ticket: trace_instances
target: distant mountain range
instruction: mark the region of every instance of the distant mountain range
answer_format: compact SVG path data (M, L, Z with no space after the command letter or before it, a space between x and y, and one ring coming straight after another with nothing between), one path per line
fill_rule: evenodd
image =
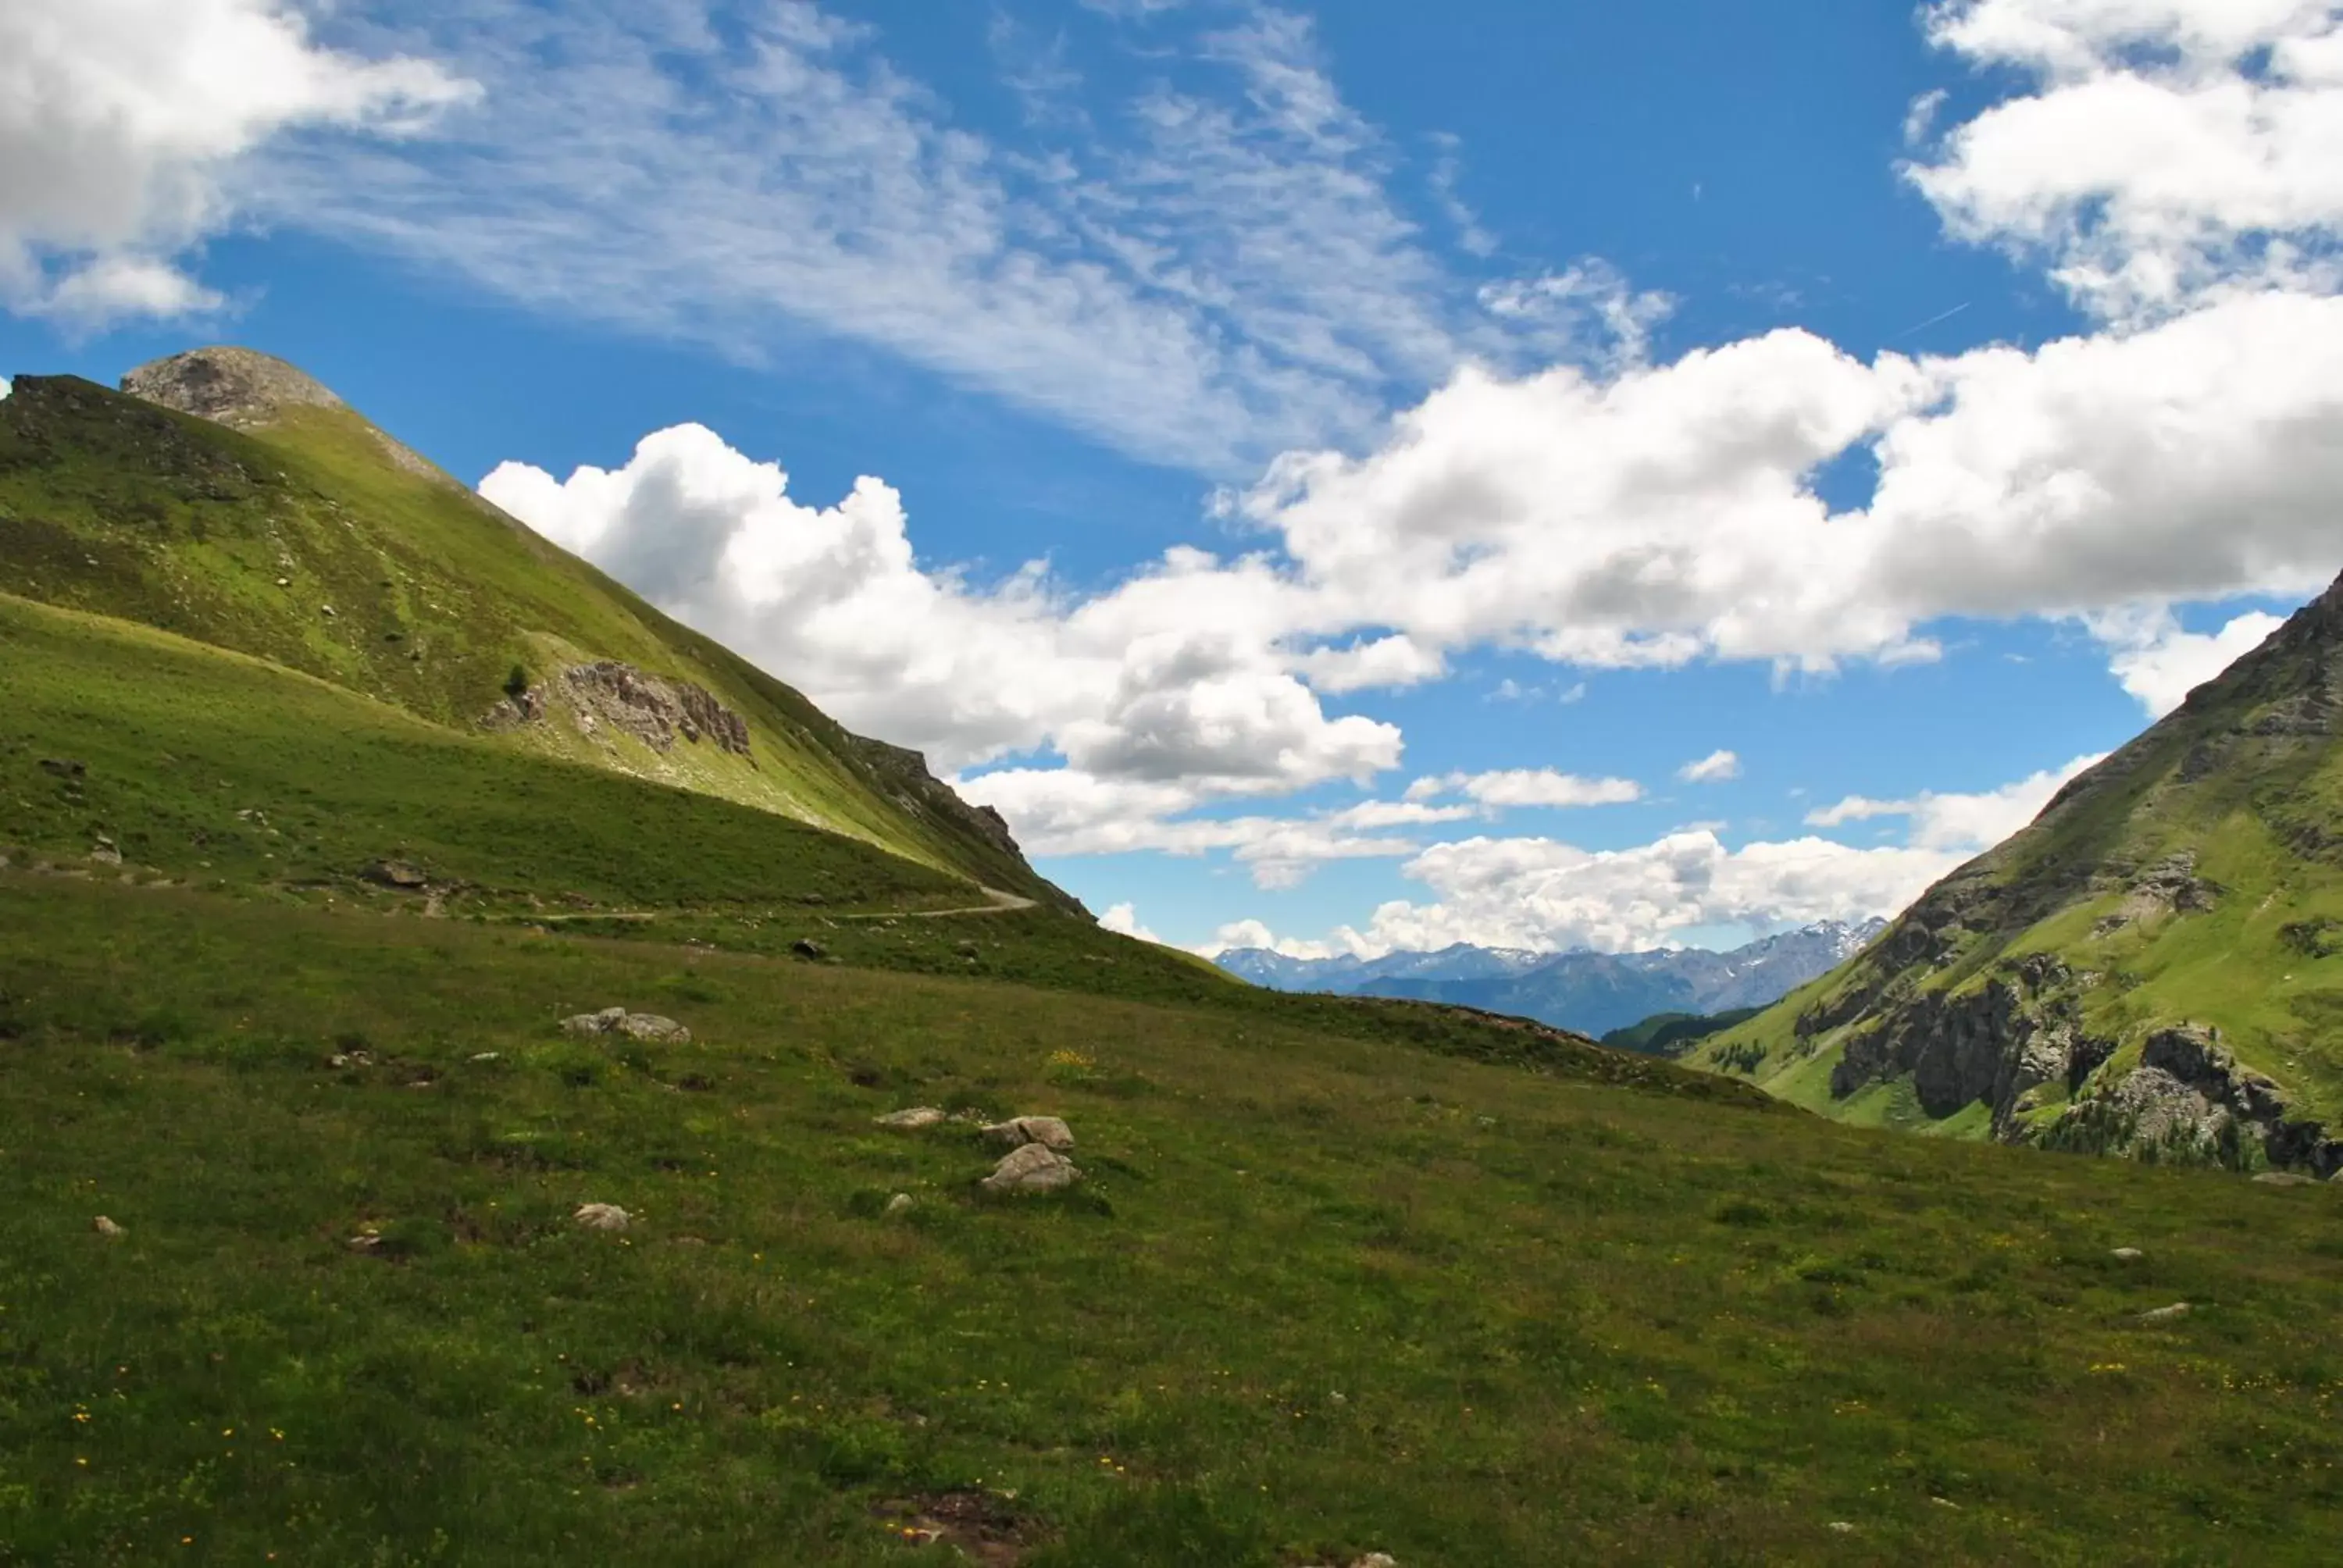
M1254 983L1276 990L1407 998L1452 1003L1534 1019L1597 1036L1664 1012L1704 1014L1768 1004L1854 956L1885 927L1876 919L1855 924L1827 920L1722 952L1693 949L1610 954L1584 951L1554 954L1456 944L1435 952L1396 952L1369 960L1349 956L1302 960L1262 949L1230 949L1216 959L1222 968Z

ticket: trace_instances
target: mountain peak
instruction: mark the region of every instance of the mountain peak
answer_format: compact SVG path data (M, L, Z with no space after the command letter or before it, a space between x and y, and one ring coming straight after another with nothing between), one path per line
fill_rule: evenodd
M314 377L284 360L248 348L211 345L153 360L128 372L119 384L122 391L148 402L243 430L274 423L292 407L344 407L344 401Z

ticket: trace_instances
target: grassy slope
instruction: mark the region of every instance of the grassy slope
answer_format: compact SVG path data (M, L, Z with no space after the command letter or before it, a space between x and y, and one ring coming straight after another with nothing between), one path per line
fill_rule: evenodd
M938 1562L888 1540L874 1506L960 1488L1010 1492L1030 1564L1303 1563L1375 1548L1441 1565L1564 1561L2316 1562L2343 1526L2343 1325L2328 1308L2343 1279L2331 1193L1916 1140L1536 1077L1215 1010L323 910L0 871L0 1200L13 1218L0 1277L0 1539L18 1561L759 1562ZM1069 1115L1093 1180L1071 1201L987 1206L969 1190L988 1158L965 1133L885 1134L870 1117L920 1101ZM694 1027L691 1048L608 1052L560 1040L556 1017L612 1001L663 1009ZM643 1217L625 1239L578 1233L564 1217L585 1201L618 1201ZM2130 1318L2177 1299L2198 1310L2167 1327ZM374 1256L346 1244L368 1224L388 1239Z
M2298 645L2252 657L2081 780L2023 832L1950 877L1863 954L1744 1024L1704 1041L1688 1060L1745 1074L1797 1105L1847 1120L1985 1136L1988 1119L1970 1111L1934 1123L1898 1085L1875 1085L1841 1102L1829 1095L1829 1075L1849 1037L1875 1023L1881 1009L1850 1006L1865 993L1961 994L1984 986L1995 967L2033 952L2054 953L2076 971L2102 978L2084 990L2080 1021L2086 1031L2121 1042L2109 1070L2127 1070L2152 1025L2185 1020L2213 1023L2242 1062L2277 1081L2299 1116L2343 1122L2343 866L2333 825L2343 819L2343 751L2331 734L2268 733L2268 716L2295 699L2328 652ZM2196 875L2221 890L2210 911L2154 914L2100 932L2100 921L2123 910L2127 876L2183 850L2196 855ZM1897 963L1897 933L1931 923L1959 937L1941 962ZM1839 1026L1800 1038L1797 1019L1813 1011L1853 1013ZM2063 1086L2046 1086L2038 1117L2048 1118L2065 1103Z
M1046 899L1060 897L1013 858L895 801L839 728L801 698L446 480L393 464L371 427L347 409L295 408L258 433L243 434L67 377L25 377L0 406L0 585L27 597L143 622L287 665L450 727L467 729L494 703L516 663L541 677L565 664L611 658L704 685L749 721L756 766L707 746L679 745L665 758L623 736L591 742L560 720L532 726L507 742L678 784L820 825L990 884Z
M967 884L928 867L721 799L520 751L452 731L282 668L140 627L0 596L0 664L8 670L10 701L0 712L0 856L274 901L451 914L495 923L679 941L782 957L812 940L834 960L859 967L992 978L1185 1005L1411 1042L1428 1050L1727 1101L1749 1094L1738 1086L1594 1047L1581 1038L1413 1003L1259 992L1188 954L1114 936L1051 908L923 920L915 911L968 908ZM432 879L429 893L376 888L361 873L384 858L407 861ZM90 857L108 839L126 861L118 872ZM83 771L60 777L43 763L77 761Z

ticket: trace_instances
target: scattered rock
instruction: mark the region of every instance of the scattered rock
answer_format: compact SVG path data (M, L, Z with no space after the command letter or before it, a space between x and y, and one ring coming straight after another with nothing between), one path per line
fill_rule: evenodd
M2279 1171L2270 1171L2256 1174L2250 1179L2256 1183L2273 1186L2308 1186L2319 1184L2316 1178L2298 1172Z
M359 1232L350 1237L347 1244L350 1250L361 1252L371 1252L380 1250L384 1244L384 1239L380 1234L377 1227L369 1225L361 1229Z
M2176 1321L2188 1315L2192 1309L2188 1302L2177 1302L2169 1305L2142 1312L2137 1315L2137 1321L2145 1323L2157 1323Z
M118 1239L126 1233L126 1229L107 1216L101 1214L95 1217L92 1229L97 1233L110 1239Z
M493 1050L473 1053L468 1060L474 1063L485 1063L500 1060L500 1053Z
M119 849L111 839L101 837L95 842L88 858L94 862L112 866L120 866L123 862L123 857Z
M382 886L402 890L420 890L428 884L428 876L424 870L409 863L398 860L382 859L371 863L360 873L362 879Z
M629 1228L632 1217L622 1207L604 1202L591 1202L581 1205L572 1217L582 1227L591 1230L608 1231L623 1231Z
M371 1065L373 1060L369 1052L362 1050L350 1050L336 1053L329 1058L329 1065L337 1069L343 1069Z
M920 1130L945 1122L949 1119L943 1111L932 1107L917 1107L892 1112L875 1119L877 1124L885 1127L906 1130Z
M595 1013L575 1015L562 1020L561 1028L570 1035L583 1037L621 1035L639 1041L683 1045L690 1043L690 1031L678 1021L660 1015L630 1012L623 1007L612 1007Z
M1353 1564L1351 1568L1399 1568L1396 1560L1388 1553L1377 1552L1369 1553L1360 1558Z
M1081 1171L1041 1142L1028 1142L1011 1151L1000 1161L992 1173L979 1183L987 1191L1002 1193L1044 1192L1066 1188L1082 1178Z
M890 1197L885 1207L885 1212L890 1215L895 1215L910 1211L914 1205L914 1201L909 1193L898 1192Z
M337 617L337 611L331 604L320 606L320 615L329 618L334 618Z
M1855 1533L1855 1526L1849 1522L1833 1521L1825 1527L1834 1533L1845 1534Z
M2135 1247L2125 1246L2113 1249L2110 1255L2117 1260L2126 1261L2137 1261L2145 1255L2142 1250Z
M827 957L827 950L820 943L810 939L799 939L791 945L791 950L797 957L818 960Z
M1054 1151L1068 1151L1075 1146L1074 1137L1066 1122L1054 1116L1021 1116L982 1129L983 1135L997 1143L1011 1146L1038 1143Z

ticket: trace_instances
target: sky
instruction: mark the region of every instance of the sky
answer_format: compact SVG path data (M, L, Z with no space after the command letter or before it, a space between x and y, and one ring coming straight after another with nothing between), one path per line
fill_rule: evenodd
M1723 946L1811 920L1891 914L2261 638L2343 567L2343 7L2320 0L1352 0L1323 7L1222 0L18 0L0 8L0 370L102 378L199 342L235 341L289 358L509 512L1002 811L1039 867L1119 929L1200 950L1269 944L1298 956L1409 949Z

